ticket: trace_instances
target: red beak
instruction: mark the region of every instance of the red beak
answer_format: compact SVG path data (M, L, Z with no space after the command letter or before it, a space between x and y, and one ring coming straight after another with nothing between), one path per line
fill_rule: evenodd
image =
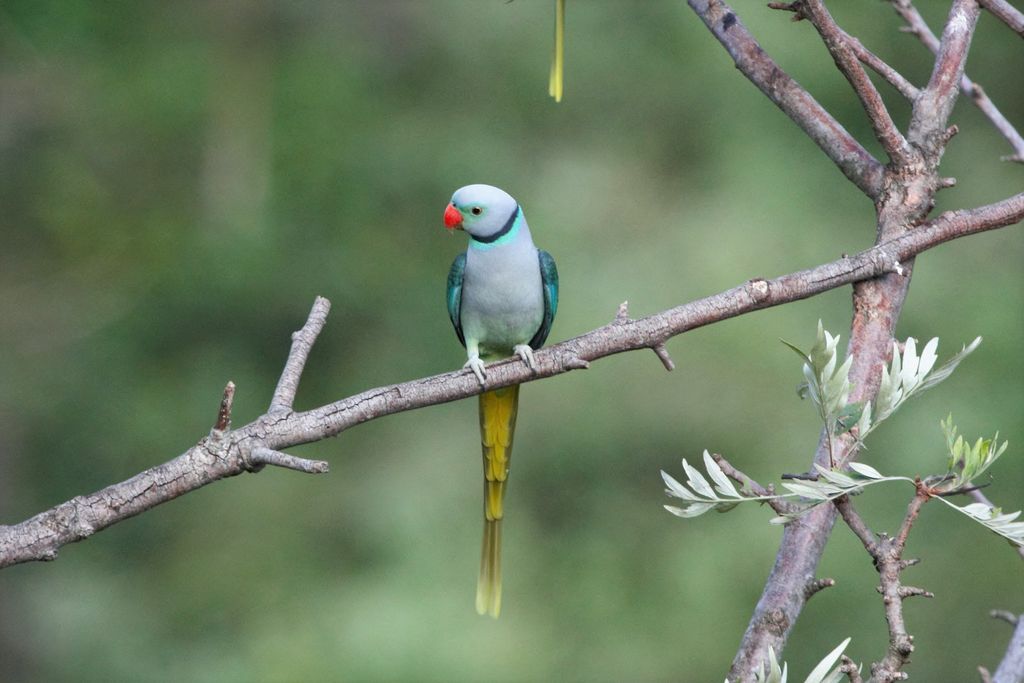
M458 228L461 229L461 226L463 219L461 212L451 203L449 203L444 212L444 221L446 228L450 230Z

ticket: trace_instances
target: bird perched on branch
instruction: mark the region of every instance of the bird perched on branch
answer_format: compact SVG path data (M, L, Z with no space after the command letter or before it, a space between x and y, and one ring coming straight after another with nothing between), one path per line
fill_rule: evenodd
M468 359L464 367L475 374L482 387L486 387L485 362L515 355L535 371L534 350L542 346L550 331L558 304L558 274L552 256L534 245L523 211L514 198L497 187L479 184L457 189L444 212L444 224L449 230L462 229L469 235L469 248L454 259L447 281L447 308L458 338L466 348ZM477 613L498 617L501 605L501 526L503 518L503 501L509 468L518 403L519 385L486 391L478 397L484 473L484 533L476 600Z

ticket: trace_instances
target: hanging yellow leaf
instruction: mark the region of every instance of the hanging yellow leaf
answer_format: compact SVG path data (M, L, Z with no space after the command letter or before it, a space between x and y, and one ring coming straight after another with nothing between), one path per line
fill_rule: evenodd
M549 93L557 103L561 101L563 89L564 51L565 0L556 0L555 17L555 36L554 51L549 80Z

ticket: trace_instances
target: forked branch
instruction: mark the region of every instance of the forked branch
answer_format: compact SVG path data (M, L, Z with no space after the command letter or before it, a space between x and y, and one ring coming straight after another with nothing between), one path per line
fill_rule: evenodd
M889 641L886 656L871 666L872 682L882 683L901 680L906 676L901 672L914 649L913 638L907 631L903 613L903 601L913 596L934 597L931 593L922 589L904 585L901 580L902 571L917 562L904 560L903 556L909 533L922 507L931 498L931 491L918 479L915 493L899 530L894 538L884 534L875 535L867 526L847 496L837 499L834 503L844 521L859 539L871 558L880 578L879 592L882 596L889 636Z
M687 0L689 5L728 52L741 72L804 131L840 169L846 177L872 199L877 198L883 189L884 167L830 114L765 52L743 24L733 9L724 0Z
M980 85L964 74L960 81L960 88L983 113L997 130L1007 141L1013 149L1013 154L1004 158L1004 160L1024 163L1024 139L1012 124L992 102ZM907 24L906 30L914 35L935 55L939 52L940 42L924 19L910 0L890 0L895 10ZM993 5L998 4L999 0L994 0Z

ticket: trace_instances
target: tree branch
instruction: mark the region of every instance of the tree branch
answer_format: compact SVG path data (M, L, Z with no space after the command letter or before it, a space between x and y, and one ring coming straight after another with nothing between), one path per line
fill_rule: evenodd
M805 90L767 55L739 19L731 7L722 0L687 0L689 5L728 52L741 72L806 133L857 187L872 199L877 198L882 190L884 167Z
M1016 617L1014 621L1009 622L1015 626L1013 634L1004 656L991 680L995 683L1020 683L1024 678L1024 618ZM1000 611L993 611L992 616L998 618L1005 618ZM1009 616L1014 617L1011 613Z
M920 153L920 161L885 173L883 190L876 199L878 243L886 243L917 231L909 228L920 225L934 205L936 191L947 184L935 173L953 128L947 129L947 120L958 91L945 85L950 77L960 77L979 11L974 0L955 0L930 82L915 101L907 139ZM815 574L837 514L833 506L821 506L785 527L776 560L730 668L728 680L749 681L771 650L782 652L789 632L805 604L802 588L808 578ZM853 359L849 375L852 385L851 402L874 400L878 390L881 366L890 358L892 338L910 282L913 259L900 258L889 275L855 284L848 353ZM847 435L832 440L823 429L815 455L815 462L824 466L844 465L857 454L858 444ZM936 220L959 220L958 216L950 214Z
M910 140L933 157L936 165L945 143L944 135L949 115L955 103L980 10L976 0L954 0L940 41L932 74L928 83L914 103L910 126Z
M269 411L271 414L291 411L302 373L313 345L324 326L330 309L330 302L322 297L317 297L312 310L304 327L292 335L293 341L286 364L272 398Z
M261 449L277 450L334 436L357 424L389 414L465 398L480 393L481 388L473 375L460 370L368 391L309 411L267 414L233 431L214 431L179 457L94 493L72 499L20 523L0 528L0 568L28 561L55 560L59 548L212 482L256 469L254 465L269 463L288 467L280 457L274 463ZM633 321L621 315L613 323L536 352L536 373L514 358L488 366L488 389L527 382L584 367L589 361L626 351L650 348L688 330L761 309L803 299L837 287L892 272L898 263L937 245L956 238L1012 224L1024 218L1024 193L998 203L970 211L948 213L913 231L857 255L771 280L757 279L712 296ZM317 299L304 330L323 325L313 320L326 314L326 300ZM312 463L312 471L326 471L326 463ZM292 354L287 363L302 368Z
M728 675L729 681L748 681L765 660L770 647L778 654L782 651L789 632L805 604L803 588L808 578L814 576L835 520L836 512L833 506L818 506L785 527L776 560L735 656ZM854 311L848 353L854 357L849 376L853 386L850 402L873 400L878 388L881 366L889 359L893 332L909 283L909 277L893 273L881 278L860 282L854 286ZM1024 213L1024 193L995 205L965 212L946 213L931 222L910 231L900 233L903 225L911 222L909 213L921 210L921 206L908 206L902 210L890 209L888 201L900 203L902 195L890 192L879 208L880 219L879 232L900 234L885 245L914 236L941 224L950 227L987 223L997 215ZM856 443L846 435L836 440L834 455L841 467L856 454ZM824 430L819 439L814 461L828 467L831 453ZM906 264L912 259L910 254L896 258L892 269L899 267L909 275L910 269L898 264ZM921 195L917 201L927 203L928 195Z
M1008 26L1020 36L1024 38L1024 13L1018 10L1005 0L979 0L982 7Z
M908 535L922 507L931 498L931 491L917 479L915 493L897 535L893 538L883 534L877 536L867 527L847 495L833 502L844 521L860 540L871 557L880 577L879 591L882 595L889 635L889 643L885 657L871 666L872 681L879 683L901 680L906 676L901 672L914 649L912 636L908 634L904 621L902 604L905 599L914 596L933 597L931 593L922 589L903 585L901 581L901 572L913 564L902 559Z

